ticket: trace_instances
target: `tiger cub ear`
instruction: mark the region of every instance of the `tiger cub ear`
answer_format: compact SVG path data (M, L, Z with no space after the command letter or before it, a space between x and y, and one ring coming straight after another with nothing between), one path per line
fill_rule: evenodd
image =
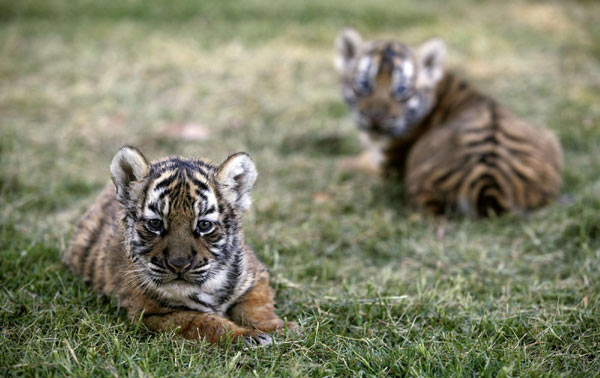
M248 209L251 204L251 199L250 192L257 178L257 171L254 163L248 154L241 152L229 157L218 169L216 176L216 180L220 188L220 191L225 200L229 202L234 208L242 212Z
M128 192L131 182L138 181L147 176L150 170L150 166L143 154L136 148L129 146L122 146L112 160L110 168L113 181L117 189L118 196L122 196Z
M338 72L343 73L347 68L350 62L357 56L362 44L362 36L354 29L346 26L338 35L335 42L336 51L337 53L334 64Z
M417 52L417 60L419 68L419 80L422 85L433 86L437 84L443 75L443 67L446 54L446 44L441 38L435 37L427 40L418 47Z

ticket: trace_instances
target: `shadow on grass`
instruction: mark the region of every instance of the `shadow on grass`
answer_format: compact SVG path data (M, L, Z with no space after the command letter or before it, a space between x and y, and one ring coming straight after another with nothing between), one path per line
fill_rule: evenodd
M359 151L359 147L354 138L348 138L347 136L335 133L326 133L321 132L317 133L309 133L298 135L289 135L284 137L282 143L277 147L283 156L294 154L298 154L310 156L331 156L350 155L355 154Z

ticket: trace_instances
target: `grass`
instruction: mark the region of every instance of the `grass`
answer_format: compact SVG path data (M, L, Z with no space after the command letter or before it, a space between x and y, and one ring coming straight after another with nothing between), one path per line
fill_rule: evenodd
M417 2L390 0L355 2L190 1L4 1L0 1L0 348L0 376L99 375L174 376L178 375L341 376L455 375L516 376L594 376L600 369L600 63L600 6L593 1ZM254 193L254 208L246 220L247 239L272 272L280 315L300 322L302 335L281 337L274 347L249 351L234 345L219 348L153 333L128 320L112 300L96 296L61 264L60 255L67 245L75 221L109 179L108 164L122 143L137 144L151 159L172 153L221 161L230 153L244 149L254 157L260 174ZM557 132L566 151L563 196L557 204L524 217L511 216L477 221L456 217L436 219L414 212L403 200L399 183L379 182L339 168L336 161L359 152L356 130L343 104L332 62L332 42L339 28L352 24L369 36L395 36L414 45L433 33L444 37L450 46L449 65L523 116ZM211 135L203 141L181 141L165 136L168 130L187 122L203 125Z

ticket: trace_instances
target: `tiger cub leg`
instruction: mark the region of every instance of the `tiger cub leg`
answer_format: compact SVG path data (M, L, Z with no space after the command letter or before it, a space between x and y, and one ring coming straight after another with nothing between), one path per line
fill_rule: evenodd
M360 155L355 157L342 159L340 165L344 169L353 170L361 172L374 177L382 177L382 169L378 165L374 163L370 156L369 152L364 152Z
M378 138L374 139L363 131L360 135L360 140L363 147L363 152L355 157L346 158L341 160L340 164L343 169L356 170L377 178L382 177L384 172L383 167L385 159L384 152L390 141L386 138Z
M286 327L286 323L275 314L274 309L274 294L273 290L268 283L268 279L261 279L249 292L245 294L237 304L233 306L230 311L231 317L236 323L258 330L266 332L281 331ZM287 322L287 329L296 331L298 327L296 323L292 322Z
M234 340L240 338L260 344L266 344L271 342L270 337L263 335L255 330L251 330L237 325L233 322L219 315L189 311L177 311L173 312L144 314L143 321L146 326L155 331L168 332L176 329L178 333L187 339L195 340L200 339L204 339L212 344L216 344L230 338Z
M383 159L383 154L379 151L370 149L363 151L360 155L353 157L345 158L340 161L340 165L343 169L354 170L361 172L374 177L383 177L383 171L382 167Z

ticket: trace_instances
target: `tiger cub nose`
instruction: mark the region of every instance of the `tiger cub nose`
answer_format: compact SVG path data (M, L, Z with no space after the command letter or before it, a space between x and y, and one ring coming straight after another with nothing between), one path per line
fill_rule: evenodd
M178 273L182 273L190 269L192 265L192 258L190 257L188 258L168 258L166 262L168 266L173 272Z
M375 105L369 108L366 112L369 118L376 122L382 122L387 116L389 109L388 105L382 104L380 105Z

